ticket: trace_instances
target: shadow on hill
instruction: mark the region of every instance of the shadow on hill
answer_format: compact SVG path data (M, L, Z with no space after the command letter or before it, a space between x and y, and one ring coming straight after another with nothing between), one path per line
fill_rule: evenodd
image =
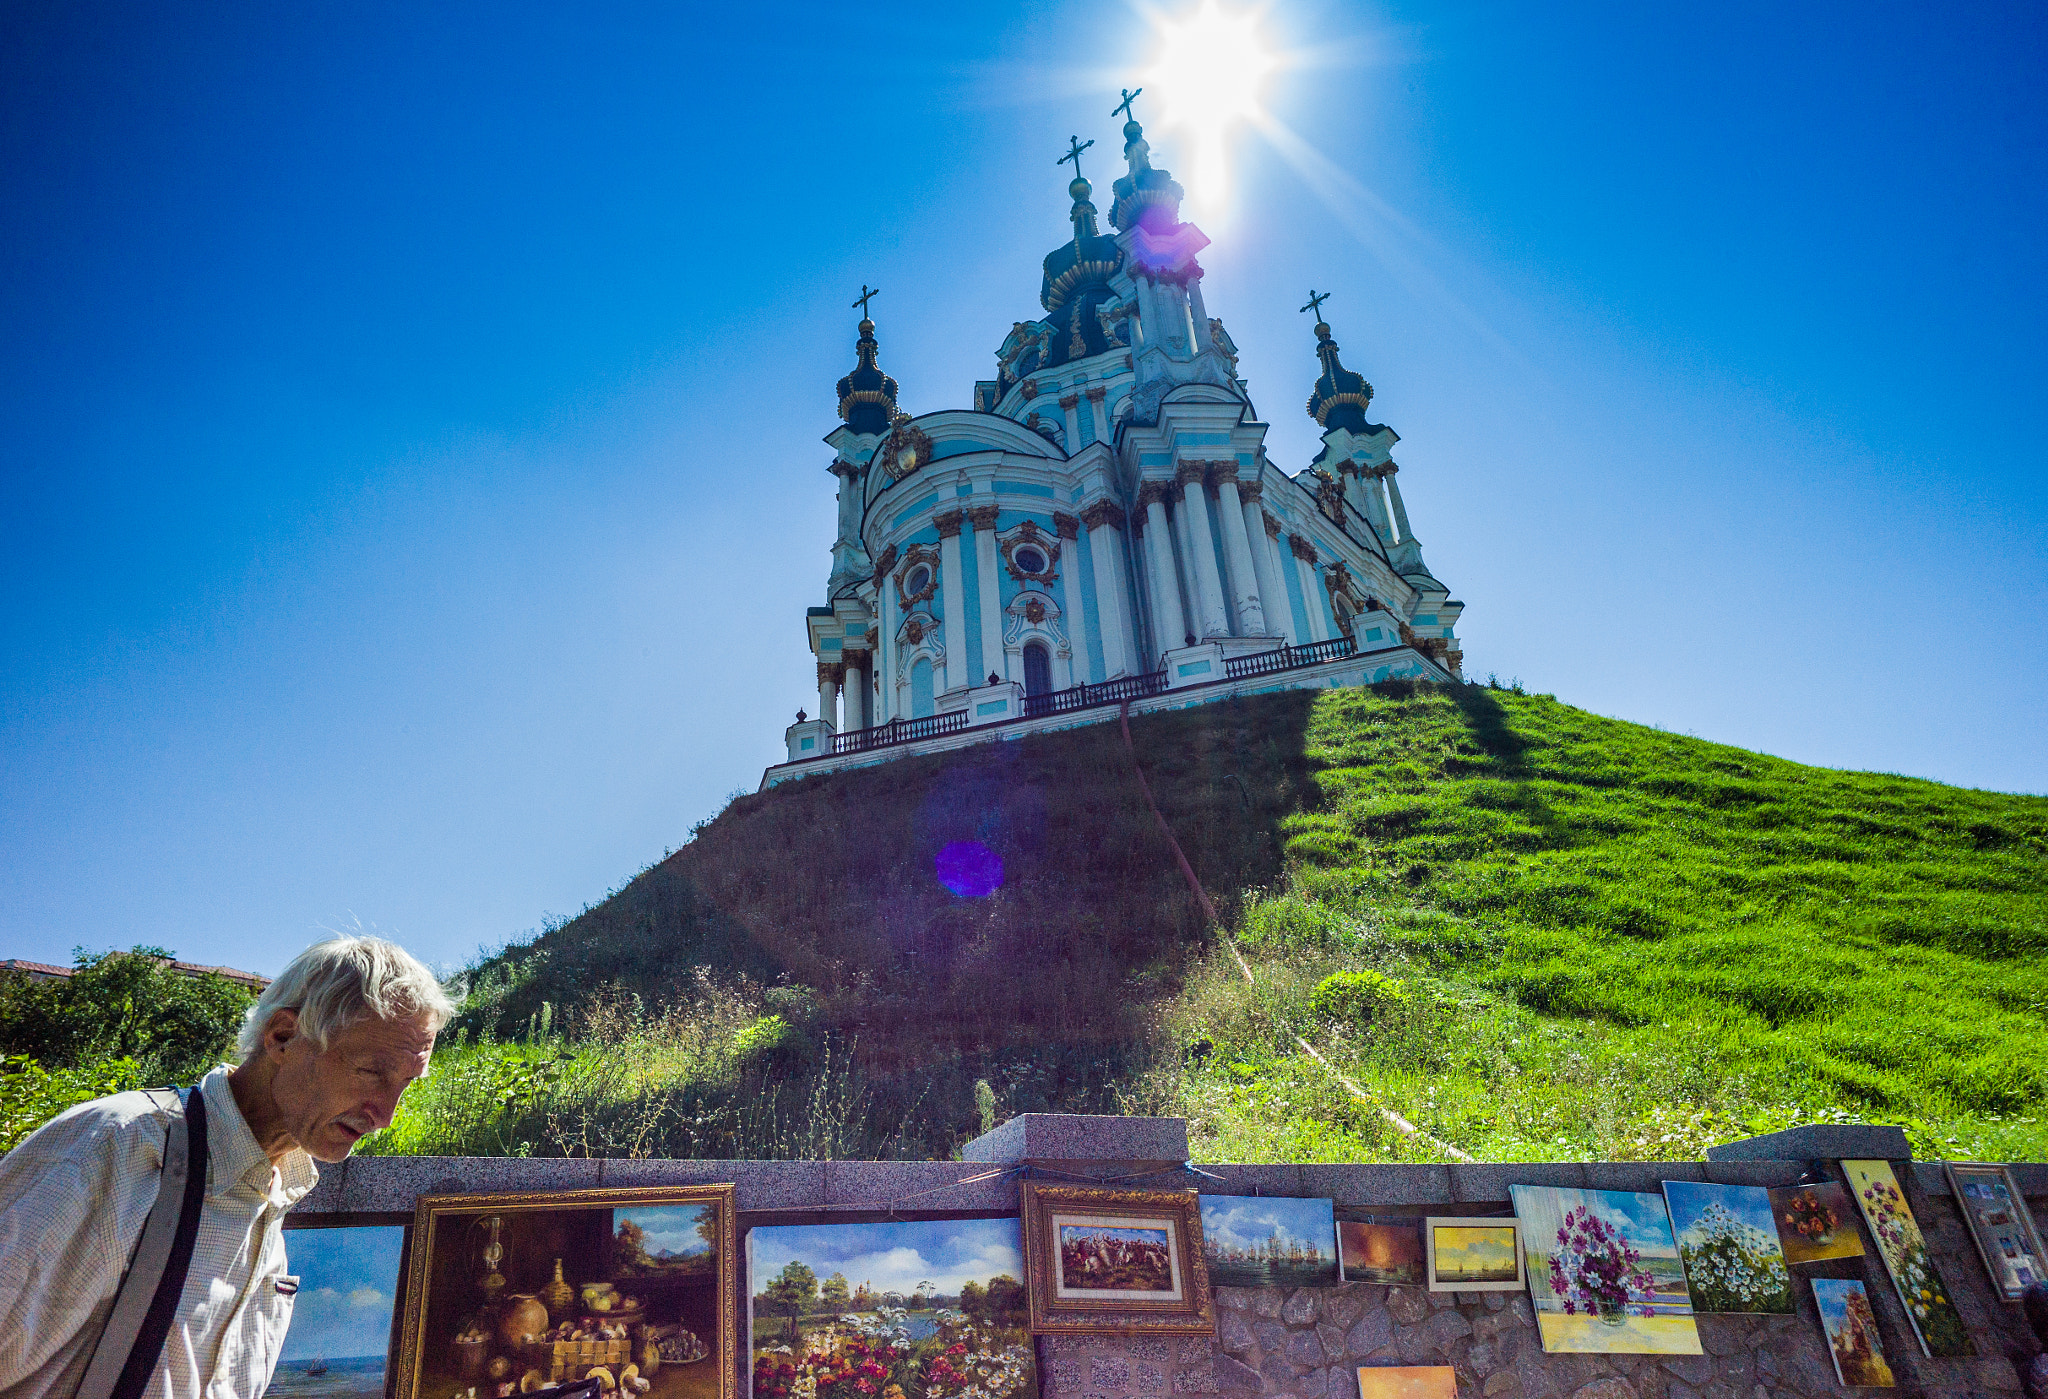
M937 1153L977 1129L972 1090L977 1077L994 1084L1003 1112L1112 1109L1112 1087L1141 1048L1152 1007L1177 989L1186 958L1209 938L1201 912L1141 797L1114 717L1110 722L792 782L736 801L686 846L595 908L496 960L519 971L489 1014L498 1027L518 1027L546 1001L566 1007L605 987L625 986L651 1005L683 995L697 970L806 989L812 1038L847 1044L880 1110L928 1119L912 1136ZM1281 820L1310 794L1305 737L1314 694L1297 690L1132 719L1133 744L1162 810L1226 919L1244 890L1274 881L1282 870Z

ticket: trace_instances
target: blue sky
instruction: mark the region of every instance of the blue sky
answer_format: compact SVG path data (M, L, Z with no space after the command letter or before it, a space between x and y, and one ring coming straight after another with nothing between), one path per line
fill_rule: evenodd
M815 695L801 611L820 599L835 516L825 447L860 283L877 285L882 359L912 412L964 405L1012 322L1035 314L1039 259L1066 234L1060 151L1073 131L1113 158L1115 89L1141 81L1159 39L1138 10L1097 4L724 7L453 4L12 7L0 19L0 499L0 955L67 961L72 948L159 943L186 957L272 972L322 929L361 923L449 963L605 896L778 758L782 725ZM1296 470L1313 454L1308 286L1400 434L1403 491L1432 569L1463 599L1466 663L1598 711L1811 761L2034 792L2048 789L2043 422L2043 19L2037 6L1273 3L1261 22L1274 50L1315 55L1267 79L1265 127L1232 137L1230 194L1187 210L1211 235L1205 297L1237 341L1275 461ZM1155 159L1187 172L1186 136L1152 122Z
M1004 1220L965 1220L862 1224L758 1227L749 1232L749 1290L756 1294L791 1261L804 1262L821 1282L839 1272L855 1290L866 1282L876 1293L899 1292L907 1297L926 1281L942 1294L956 1294L964 1281L985 1282L1001 1274L1022 1281L1021 1223L1015 1218Z
M282 1355L284 1361L386 1354L404 1232L403 1226L367 1226L361 1227L290 1230L286 1236L288 1264L301 1281Z

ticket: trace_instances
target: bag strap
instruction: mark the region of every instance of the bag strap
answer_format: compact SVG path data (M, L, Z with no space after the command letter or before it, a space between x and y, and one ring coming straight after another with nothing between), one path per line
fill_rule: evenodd
M189 1268L206 1193L208 1155L206 1114L200 1086L191 1087L183 1103L184 1132L178 1132L175 1118L167 1130L159 1190L133 1258L75 1399L139 1399L155 1370L176 1312ZM152 1091L150 1096L161 1106L175 1111L179 1103L176 1089Z

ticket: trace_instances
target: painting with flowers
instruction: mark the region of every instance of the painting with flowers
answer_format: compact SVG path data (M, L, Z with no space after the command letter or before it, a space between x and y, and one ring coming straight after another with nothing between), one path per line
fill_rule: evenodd
M1523 1241L1528 1283L1545 1352L1676 1354L1702 1354L1684 1269L1664 1198L1658 1194L1515 1185L1510 1187Z
M1801 1264L1843 1258L1861 1258L1864 1254L1863 1240L1856 1219L1857 1211L1843 1186L1830 1182L1775 1188L1768 1191L1780 1240L1789 1264Z
M1011 1219L765 1227L750 1230L747 1246L753 1399L1036 1399L1038 1387L1028 1323L1019 1220Z
M1770 1197L1762 1187L1671 1181L1662 1185L1695 1313L1791 1314L1795 1310L1789 1270L1776 1230Z
M1930 1357L1959 1357L1976 1353L1946 1285L1936 1269L1908 1202L1888 1162L1881 1160L1845 1160L1840 1163L1865 1222L1890 1275L1923 1352Z

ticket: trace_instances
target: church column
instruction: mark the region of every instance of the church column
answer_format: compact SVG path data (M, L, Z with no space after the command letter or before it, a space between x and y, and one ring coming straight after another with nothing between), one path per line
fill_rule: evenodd
M1065 440L1066 449L1070 454L1079 450L1080 441L1078 407L1080 400L1079 393L1071 392L1060 397L1058 401L1063 414L1066 435Z
M991 673L1001 680L1008 678L1002 626L1003 611L998 576L995 530L1000 506L991 504L970 507L966 514L973 527L980 597L981 627L981 652L970 684L983 686Z
M844 664L844 697L845 725L847 730L870 727L870 692L869 653L864 651L851 651L846 654Z
M1372 467L1355 467L1357 483L1356 493L1361 512L1378 534L1383 544L1390 545L1395 542L1389 522L1389 518L1376 472Z
M1204 482L1205 462L1184 461L1176 472L1176 483L1181 487L1183 508L1187 513L1191 563L1190 571L1196 592L1197 639L1230 634L1230 620L1224 597L1211 530L1209 507Z
M945 664L940 693L976 683L972 671L975 658L966 651L967 626L962 553L960 536L965 514L960 509L933 516L933 522L941 535L941 587L943 608L942 635Z
M836 731L843 731L839 723L838 710L839 688L843 670L839 663L819 662L817 666L818 692L818 707L817 718L833 725Z
M1161 652L1181 647L1188 627L1180 603L1179 588L1174 571L1171 532L1164 503L1166 484L1158 481L1146 481L1140 489L1139 502L1145 513L1144 547L1150 570L1156 644ZM1155 657L1148 659L1148 669Z
M875 674L875 699L870 717L874 724L886 723L893 714L893 680L896 668L894 661L896 654L895 630L897 625L893 595L893 581L885 575L878 574L875 610L877 618L874 656Z
M1088 401L1093 420L1096 440L1107 444L1111 438L1105 403L1105 387L1098 384L1086 390L1084 396Z
M1318 642L1330 639L1330 631L1323 604L1321 585L1316 572L1317 558L1313 543L1299 535L1289 534L1288 539L1301 585L1312 641Z
M1284 584L1272 564L1261 505L1262 483L1255 481L1236 484L1240 508L1238 512L1259 590L1267 634L1285 636L1292 642L1292 627Z
M1383 478L1391 503L1394 521L1399 530L1400 541L1405 542L1413 539L1413 534L1395 478L1399 468L1390 459L1379 468L1379 473Z
M1105 679L1136 673L1143 668L1136 656L1136 647L1128 634L1127 619L1135 621L1135 611L1125 599L1125 575L1120 532L1124 512L1112 502L1104 499L1084 511L1081 518L1088 527L1094 575L1096 610L1104 653Z
M1200 276L1190 277L1185 286L1189 309L1195 337L1193 348L1198 352L1211 344L1209 320L1200 286Z
M1086 682L1088 676L1087 615L1090 603L1081 584L1078 539L1080 522L1077 517L1056 511L1053 515L1055 531L1060 541L1060 557L1058 577L1073 674L1068 683Z
M1236 594L1234 599L1241 636L1269 635L1269 628L1260 579L1257 574L1250 536L1246 527L1245 509L1237 480L1238 466L1234 460L1217 463L1218 497L1221 530Z

